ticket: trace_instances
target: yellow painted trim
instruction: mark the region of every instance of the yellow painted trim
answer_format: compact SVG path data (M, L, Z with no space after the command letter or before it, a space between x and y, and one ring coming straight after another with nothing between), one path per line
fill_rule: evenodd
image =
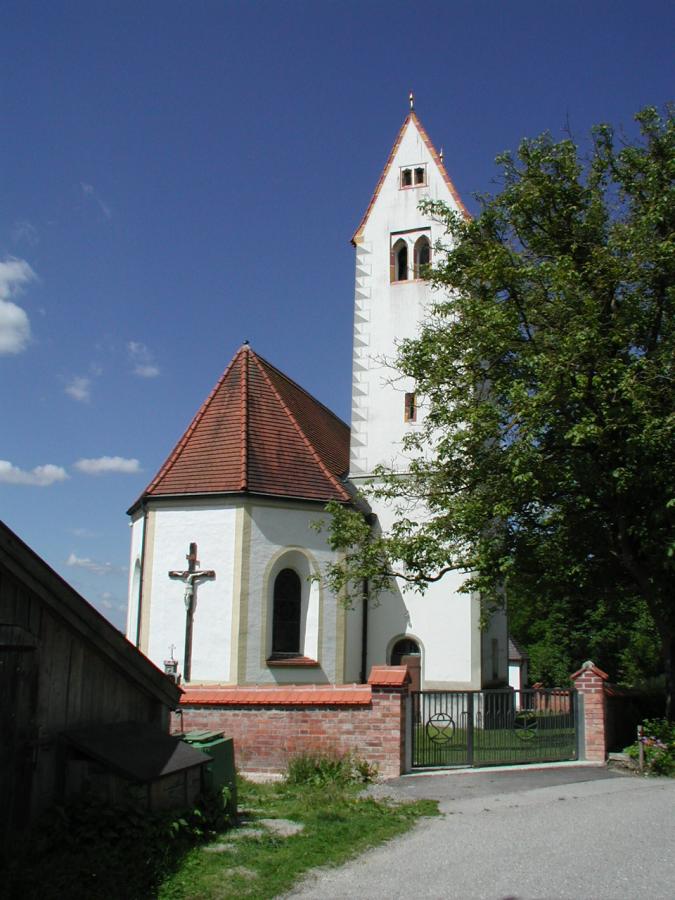
M235 521L235 535L233 551L234 555L234 566L232 586L231 615L231 631L229 668L230 674L229 679L230 683L237 684L239 649L239 634L241 614L242 594L243 540L245 513L243 505L236 508Z
M272 594L270 580L271 572L281 557L293 552L298 552L307 559L311 575L320 575L320 567L315 557L304 547L296 545L289 545L277 550L269 560L263 573L262 582L261 602L263 605L261 619L260 652L259 664L262 670L266 669L269 652L268 642L270 615L270 599ZM323 585L319 580L319 615L317 645L318 662L323 666L321 659L323 651L323 606L324 602Z
M345 597L346 591L344 588L336 598L335 651L335 683L342 684L345 682L345 673L347 666L347 658L346 621L348 610L345 604Z
M145 558L142 562L141 566L143 574L141 589L142 606L141 611L139 645L141 651L148 657L151 613L152 584L154 575L153 568L155 537L156 514L154 510L148 508L145 524L147 532L144 536L144 542Z
M248 632L250 589L251 545L252 537L252 518L248 504L244 503L242 507L241 548L240 556L241 562L239 614L239 625L237 635L237 653L235 658L237 662L236 676L235 683L240 684L246 683L247 660L248 650Z

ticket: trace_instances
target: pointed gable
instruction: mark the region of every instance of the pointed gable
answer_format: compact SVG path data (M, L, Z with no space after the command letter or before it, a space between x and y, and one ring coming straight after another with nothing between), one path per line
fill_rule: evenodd
M411 110L401 126L393 146L370 201L362 218L352 238L352 244L356 246L360 241L371 212L378 198L385 181L391 169L405 134L409 127L415 128L426 147L459 210L466 218L470 218L470 214L466 208L455 186L450 178L440 157L414 110Z
M347 501L350 497L341 480L348 469L349 427L333 413L245 344L237 353L160 470L144 492L144 497L233 493L248 493L322 501L334 500Z

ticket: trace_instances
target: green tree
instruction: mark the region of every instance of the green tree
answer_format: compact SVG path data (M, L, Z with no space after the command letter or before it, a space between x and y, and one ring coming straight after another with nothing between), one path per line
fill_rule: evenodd
M499 157L504 180L498 195L480 198L481 214L468 222L439 203L425 203L426 212L444 221L448 238L436 251L428 277L438 290L432 312L416 339L402 342L395 367L414 380L426 414L422 428L406 439L413 462L405 480L380 470L369 491L396 504L398 521L390 533L377 533L355 511L334 506L330 541L344 556L327 574L335 589L348 589L367 576L376 592L396 573L418 587L454 568L467 572L465 590L478 590L488 607L508 596L515 621L536 617L545 624L539 635L543 647L564 649L547 667L558 676L581 662L588 647L610 656L615 678L631 649L649 656L650 635L657 635L670 695L675 654L674 539L673 301L675 294L675 127L673 113L647 108L637 115L641 133L634 143L618 143L610 126L597 127L586 159L571 139L555 142L549 135L523 141L516 154ZM421 500L429 513L415 515Z

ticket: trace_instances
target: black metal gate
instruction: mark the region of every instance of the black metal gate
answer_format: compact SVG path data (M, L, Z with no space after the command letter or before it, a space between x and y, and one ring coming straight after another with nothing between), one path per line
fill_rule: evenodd
M509 689L478 691L420 691L411 693L412 766L416 768L429 767L474 766L527 763L576 759L577 752L575 691L533 689L517 691Z

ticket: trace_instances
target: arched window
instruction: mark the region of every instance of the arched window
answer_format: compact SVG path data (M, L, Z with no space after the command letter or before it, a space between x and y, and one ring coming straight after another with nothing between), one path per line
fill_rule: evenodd
M412 186L413 180L413 174L411 168L401 169L401 187L408 187Z
M399 239L392 247L391 256L391 279L393 282L407 280L408 278L408 249L407 244L403 239Z
M273 604L272 656L296 656L301 654L300 639L301 615L301 581L297 573L293 569L285 568L277 575L274 583Z
M420 656L420 648L418 644L415 640L408 638L404 638L396 641L391 651L391 665L400 665L403 657L413 655Z
M414 252L414 270L415 278L422 278L422 268L429 265L431 260L431 248L429 238L425 236L421 236L415 243Z

